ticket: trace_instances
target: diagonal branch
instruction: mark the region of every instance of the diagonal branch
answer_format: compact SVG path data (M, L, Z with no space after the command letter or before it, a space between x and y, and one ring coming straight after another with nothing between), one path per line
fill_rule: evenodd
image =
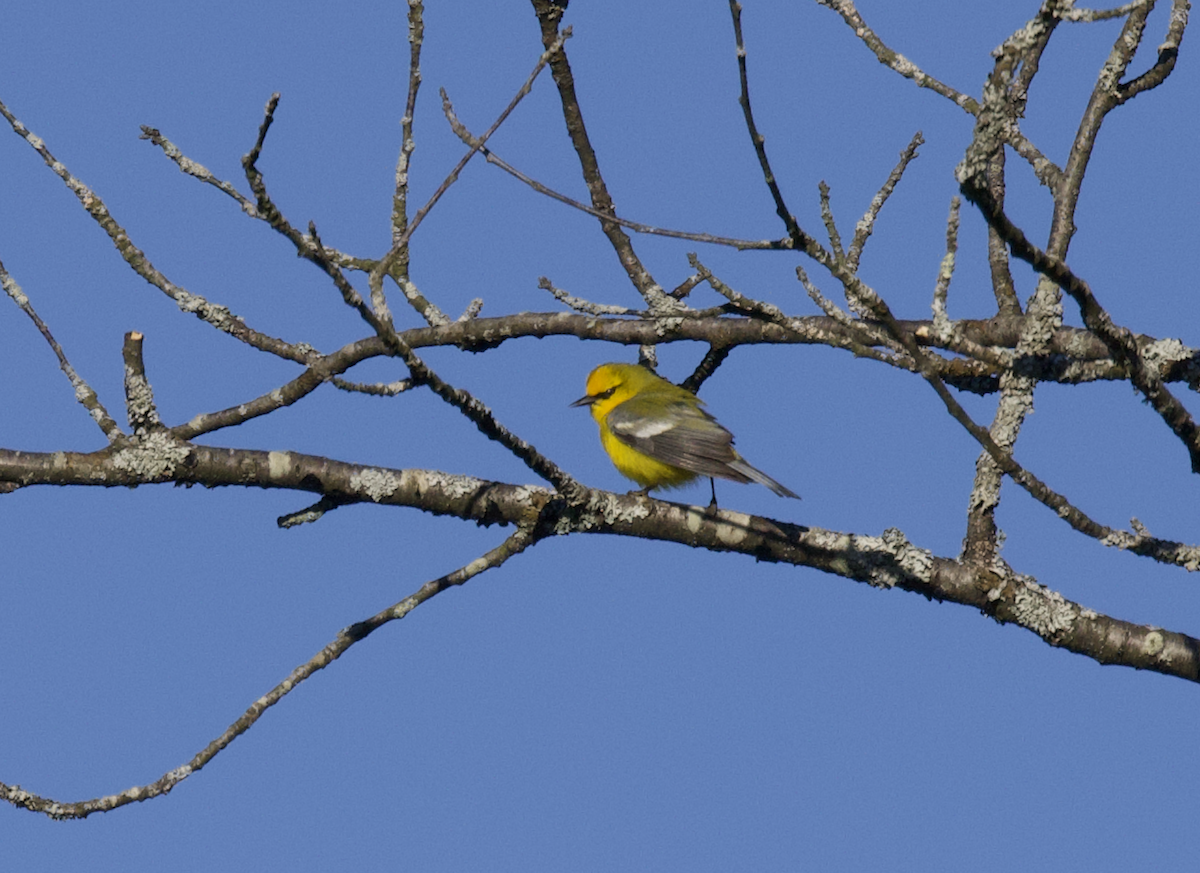
M559 93L563 116L568 134L579 160L585 184L588 188L593 208L601 215L600 226L615 252L626 274L652 310L673 311L676 301L668 297L643 264L634 250L630 239L615 219L615 207L599 167L598 159L587 132L575 87L573 75L565 49L552 52L550 62L551 72ZM565 6L550 0L531 0L540 26L543 45L549 50L562 41L557 28Z
M741 25L741 4L736 0L729 0L735 38L740 87L739 103L743 111L744 120L763 174L765 182L775 204L776 213L783 223L795 249L806 249L807 236L800 228L795 217L787 207L770 164L765 147L765 139L758 129L754 118L750 100L745 46Z
M429 581L414 593L370 618L347 627L308 661L297 667L281 682L251 705L242 716L184 765L170 771L152 783L131 788L116 794L86 801L62 802L43 797L0 783L0 796L15 806L60 820L85 818L93 813L110 811L135 802L141 802L167 794L178 784L203 768L236 739L252 727L265 713L306 680L338 659L355 644L386 623L403 618L418 606L450 587L461 585L483 572L500 566L541 539L535 523L520 526L501 544L473 561L442 577Z
M1200 474L1200 431L1190 413L1166 386L1154 367L1150 366L1140 351L1135 337L1128 329L1114 324L1110 316L1099 304L1087 283L1074 274L1064 262L1035 247L991 199L988 191L975 187L973 179L960 177L960 187L965 197L977 206L990 225L995 227L1009 245L1014 255L1025 261L1068 293L1077 303L1086 327L1100 338L1116 360L1125 366L1131 381L1185 446L1191 460L1191 470Z
M871 28L867 25L851 0L818 0L819 3L839 14L854 31L856 36L875 54L879 62L914 82L920 87L929 89L951 101L970 114L978 114L979 106L975 99L948 86L926 73L903 55L889 48Z
M28 298L20 286L0 261L0 285L8 295L29 317L50 346L58 360L60 368L69 380L74 390L76 399L88 412L110 442L114 442L124 435L116 421L111 417L93 389L74 369L68 360L61 346L51 333L49 328L36 312Z
M303 353L294 345L251 329L225 306L211 303L204 298L170 282L133 243L125 229L117 222L99 196L69 172L67 168L50 153L43 140L30 131L0 101L0 113L9 123L14 131L36 150L50 169L62 179L88 213L109 237L126 263L141 277L172 299L182 311L189 312L218 329L253 347L287 359L303 363Z
M856 270L866 243L871 234L878 215L900 181L910 162L917 157L918 148L925 142L922 133L918 130L900 155L900 161L893 169L885 182L873 198L867 211L857 224L855 233L846 256L847 267L852 271Z
M543 195L601 220L614 222L622 227L638 233L731 247L740 251L751 250L791 250L793 245L789 239L773 240L751 240L662 228L622 218L614 214L606 213L563 194L547 186L516 168L484 146L480 151L489 163L508 173L534 190ZM470 145L478 140L457 117L448 99L443 108L452 129L463 142Z
M382 282L384 275L389 275L407 250L408 241L427 215L458 178L465 166L512 113L525 96L529 94L536 79L544 67L563 54L563 44L571 35L569 28L548 43L533 70L506 107L475 144L470 147L423 206L417 212L401 233L395 236L391 248L370 272L369 282L373 301L381 317L390 322L383 299ZM447 98L443 89L442 98L445 103Z

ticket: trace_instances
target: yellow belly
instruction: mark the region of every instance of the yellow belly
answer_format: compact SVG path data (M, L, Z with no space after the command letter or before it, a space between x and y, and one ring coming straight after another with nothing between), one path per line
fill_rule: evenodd
M607 427L602 424L600 431L602 445L617 469L622 475L634 481L643 488L672 488L682 486L697 478L697 473L662 462L630 447L615 437Z

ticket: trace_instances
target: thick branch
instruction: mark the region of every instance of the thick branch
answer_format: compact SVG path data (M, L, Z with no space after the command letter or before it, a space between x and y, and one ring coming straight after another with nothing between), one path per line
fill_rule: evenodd
M644 497L589 490L581 502L569 503L542 489L493 482L431 471L365 467L293 452L270 452L189 446L187 457L177 457L153 481L286 489L337 496L340 502L365 502L418 508L437 515L451 515L482 524L527 524L532 506L541 507L533 537L573 533L614 534L675 543L711 551L737 553L760 560L806 567L883 588L901 588L933 599L971 606L1000 621L1019 624L1051 643L1107 664L1121 664L1200 682L1200 642L1191 637L1100 615L1020 576L935 556L910 544L895 530L876 537L804 527L727 510L716 511ZM74 453L37 454L0 450L0 480L28 484L130 486L147 482L146 476L110 449L87 456ZM1173 545L1132 534L1107 544L1137 552ZM1192 556L1188 569L1200 569L1200 549L1172 544Z

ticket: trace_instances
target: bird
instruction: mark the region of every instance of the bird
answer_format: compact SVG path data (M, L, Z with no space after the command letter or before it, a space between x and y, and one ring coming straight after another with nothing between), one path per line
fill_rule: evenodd
M656 488L681 487L701 476L721 478L741 483L758 482L780 496L799 499L798 495L749 463L733 448L733 435L703 408L703 402L689 391L670 382L641 365L608 362L593 369L587 379L585 395L569 406L588 407L599 428L601 444L620 473L640 485L642 495ZM714 482L712 506L716 504Z

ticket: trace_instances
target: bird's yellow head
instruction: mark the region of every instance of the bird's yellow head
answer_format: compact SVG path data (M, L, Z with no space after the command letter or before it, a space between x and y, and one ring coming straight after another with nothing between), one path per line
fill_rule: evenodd
M639 365L616 363L608 363L596 367L587 377L585 396L574 402L571 406L588 406L594 418L599 421L612 409L629 398L655 383L664 381L649 370Z

